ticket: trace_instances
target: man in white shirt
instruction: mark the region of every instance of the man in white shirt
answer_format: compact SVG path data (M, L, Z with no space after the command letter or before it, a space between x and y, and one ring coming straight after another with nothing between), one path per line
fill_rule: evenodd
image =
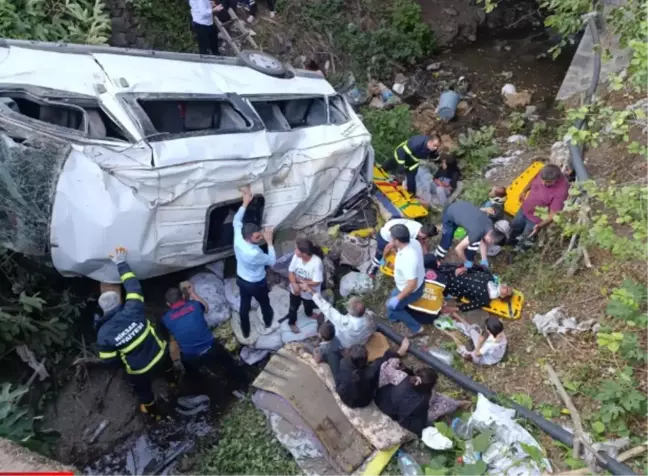
M189 0L192 22L192 27L196 35L200 55L206 55L211 54L219 56L218 31L214 23L213 14L221 11L225 8L221 5L215 5L209 0Z
M387 302L388 318L394 321L401 321L409 328L412 333L410 337L419 333L423 328L407 310L408 306L418 300L423 296L425 281L425 269L423 261L423 255L420 243L415 239L411 239L411 233L405 225L399 224L391 228L392 245L397 251L394 269L394 277L396 286Z
M438 231L436 226L424 225L414 220L398 218L394 218L385 223L376 236L377 244L376 254L373 260L373 265L368 274L373 278L382 264L384 256L388 255L393 250L391 230L395 225L403 225L409 230L411 240L418 240L421 245L423 255L428 253L427 245L428 239L437 235ZM431 254L432 261L436 261L436 258Z
M376 325L372 317L366 315L366 309L364 304L361 299L357 297L353 297L348 301L347 308L348 315L342 314L319 294L311 289L308 289L313 293L312 297L314 302L324 316L325 320L331 322L335 328L335 336L339 341L342 347L347 349L355 345L365 345L371 336L376 330Z

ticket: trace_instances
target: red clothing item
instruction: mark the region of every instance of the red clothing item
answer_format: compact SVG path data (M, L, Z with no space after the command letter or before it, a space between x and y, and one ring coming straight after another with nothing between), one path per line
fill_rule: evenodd
M548 187L543 184L539 173L533 180L531 186L530 191L523 203L522 208L525 217L535 224L539 223L543 220L535 215L535 211L537 207L547 207L550 212L557 212L563 209L565 201L568 197L569 183L563 174L552 186Z

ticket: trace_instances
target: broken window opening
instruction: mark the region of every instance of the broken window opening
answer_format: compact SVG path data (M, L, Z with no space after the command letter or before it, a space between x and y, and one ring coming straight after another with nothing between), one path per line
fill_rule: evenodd
M226 132L246 132L252 127L252 123L230 103L225 101L204 100L192 101L187 100L151 99L138 99L137 102L146 114L157 132L173 134L182 134L203 131Z
M299 128L326 125L328 121L327 112L327 105L324 97L315 97L313 98L305 98L271 101L252 101L253 106L261 118L267 130L273 132L281 132Z
M234 243L234 236L233 219L235 214L243 203L240 201L222 205L215 205L210 208L207 214L206 233L206 237L203 248L204 254L214 254L226 251L232 247ZM264 198L257 195L246 209L243 219L243 223L254 223L260 226L262 222L263 213L265 202Z
M350 120L347 108L344 100L341 96L337 95L329 98L329 104L330 120L331 124L338 125L344 124Z

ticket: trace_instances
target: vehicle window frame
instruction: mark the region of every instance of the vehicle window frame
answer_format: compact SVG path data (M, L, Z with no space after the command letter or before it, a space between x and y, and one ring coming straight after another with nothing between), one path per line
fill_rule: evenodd
M139 123L143 134L148 142L154 142L166 140L185 139L200 137L236 134L242 134L264 130L264 125L247 103L235 94L220 94L216 95L196 94L154 93L149 94L141 93L123 93L118 95L126 104L135 117L135 122ZM176 133L171 133L157 130L146 112L139 102L141 100L146 100L197 102L206 101L227 102L251 125L244 130L230 129L221 130L215 129L207 129Z

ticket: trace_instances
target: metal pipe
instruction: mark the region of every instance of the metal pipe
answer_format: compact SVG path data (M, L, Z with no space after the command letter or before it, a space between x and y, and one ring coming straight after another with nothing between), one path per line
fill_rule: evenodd
M408 352L416 357L463 388L474 393L482 393L487 399L498 401L515 410L518 414L531 421L538 427L554 439L570 447L573 447L573 435L561 427L545 419L540 415L514 402L507 398L503 398L483 385L474 381L469 377L457 371L452 367L426 353L411 343ZM615 475L636 475L627 465L617 461L603 453L600 453L605 461L604 467ZM385 324L378 321L377 326L378 330L391 340L398 344L402 343L403 337Z

